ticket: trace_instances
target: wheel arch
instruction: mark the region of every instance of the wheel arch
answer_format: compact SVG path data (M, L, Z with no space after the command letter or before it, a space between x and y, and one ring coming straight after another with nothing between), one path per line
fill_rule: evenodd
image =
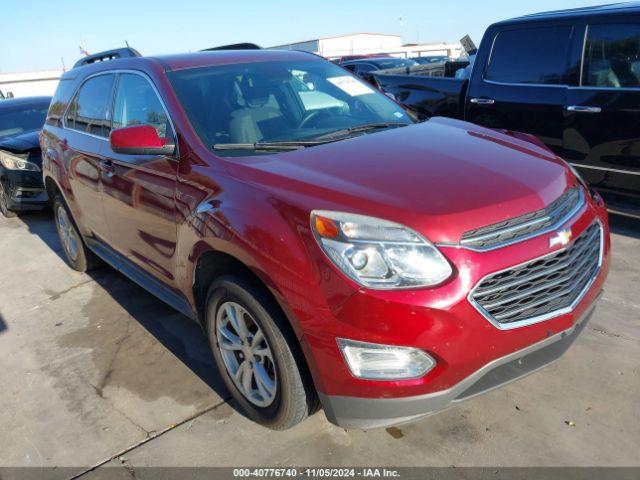
M50 201L51 204L56 194L60 194L64 198L62 191L55 179L51 175L46 175L44 179L45 189Z
M238 256L225 249L215 248L201 241L194 250L192 258L195 258L193 270L192 293L199 320L202 326L206 328L205 310L208 290L211 284L218 278L225 275L233 275L243 278L264 292L285 317L295 334L300 339L301 333L286 300L273 281L265 272L255 268L255 263L250 259L246 258L242 259Z

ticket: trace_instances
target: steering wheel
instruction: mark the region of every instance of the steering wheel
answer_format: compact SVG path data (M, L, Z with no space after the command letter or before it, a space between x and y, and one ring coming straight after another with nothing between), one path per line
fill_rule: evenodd
M324 115L330 116L331 115L328 111L324 109L314 110L306 114L299 124L298 128L304 128L308 126L313 120L318 118Z

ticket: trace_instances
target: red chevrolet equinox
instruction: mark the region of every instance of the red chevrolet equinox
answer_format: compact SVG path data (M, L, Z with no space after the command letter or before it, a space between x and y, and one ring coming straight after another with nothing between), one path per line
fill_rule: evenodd
M218 368L237 404L250 418L275 430L291 427L322 406L329 420L344 427L371 428L411 421L527 375L560 358L584 327L602 290L611 260L608 221L603 201L586 187L569 166L534 137L511 132L498 132L453 119L435 118L416 124L399 105L337 65L304 51L225 50L171 56L121 58L77 67L63 75L41 134L44 180L53 205L58 232L69 266L84 272L104 261L204 327Z

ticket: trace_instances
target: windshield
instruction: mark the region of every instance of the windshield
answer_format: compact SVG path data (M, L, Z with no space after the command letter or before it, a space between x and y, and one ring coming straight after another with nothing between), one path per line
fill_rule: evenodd
M376 60L375 63L380 69L386 69L404 67L411 67L419 64L415 60L411 59L391 58L390 59L380 60Z
M250 144L270 142L308 142L335 132L347 131L345 137L356 133L347 130L361 125L376 124L375 132L380 130L379 124L399 125L412 123L410 117L395 103L379 92L332 63L313 59L308 61L276 61L247 63L181 70L168 73L168 77L196 132L205 145L212 148L225 144ZM226 149L216 154L233 155L233 150ZM358 129L360 135L365 131Z
M18 105L7 108L5 107L0 108L0 138L16 135L29 131L41 129L44 123L47 112L49 107L49 103L39 103L37 104Z

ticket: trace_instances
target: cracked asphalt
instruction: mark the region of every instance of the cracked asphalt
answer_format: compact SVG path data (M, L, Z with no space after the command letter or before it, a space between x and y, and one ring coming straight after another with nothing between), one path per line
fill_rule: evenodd
M284 466L288 465L425 466L640 466L640 222L613 217L613 266L603 299L589 325L561 362L518 382L411 425L365 432L344 430L328 424L322 411L290 431L276 433L253 424L236 411L214 367L207 342L199 327L107 266L90 275L73 272L64 264L50 212L0 219L0 363L0 466L70 467L51 471L51 477L75 475L97 479L104 467L121 469L122 478L132 478L139 466Z

